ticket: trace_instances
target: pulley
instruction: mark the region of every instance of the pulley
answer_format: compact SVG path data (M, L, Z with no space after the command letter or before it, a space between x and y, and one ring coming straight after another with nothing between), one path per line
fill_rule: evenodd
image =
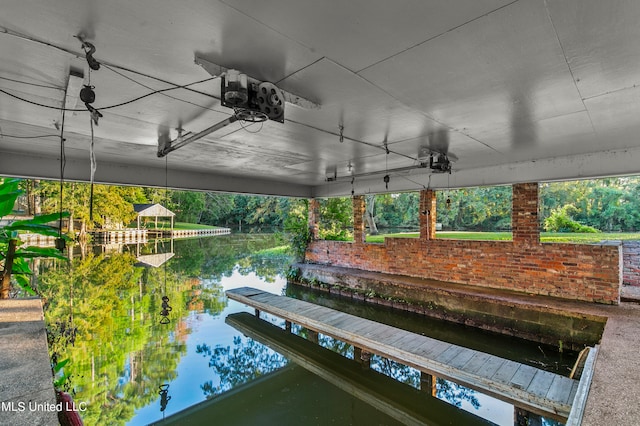
M256 98L259 109L266 114L269 119L284 122L284 97L282 91L275 85L269 82L264 82L260 84L259 83Z

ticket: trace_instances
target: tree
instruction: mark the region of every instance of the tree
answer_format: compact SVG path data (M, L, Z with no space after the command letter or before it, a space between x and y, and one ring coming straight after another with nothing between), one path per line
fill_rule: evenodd
M319 229L320 238L328 240L350 240L353 236L350 230L353 226L353 211L351 197L335 197L337 198L321 199L319 201L320 208Z
M169 207L172 210L176 212L176 220L180 222L195 223L200 223L201 218L206 204L205 193L192 191L171 191L171 203Z
M365 206L366 204L365 213L365 220L369 228L370 235L377 235L379 231L378 230L375 219L375 206L376 194L369 194L365 196Z

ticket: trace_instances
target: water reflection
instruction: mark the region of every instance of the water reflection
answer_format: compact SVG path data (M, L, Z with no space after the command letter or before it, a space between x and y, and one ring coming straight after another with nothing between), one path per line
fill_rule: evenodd
M253 340L244 340L239 336L234 336L233 341L233 347L229 346L224 347L220 346L213 348L206 344L198 345L196 349L197 353L209 358L209 367L213 368L219 378L219 384L215 386L210 379L200 386L207 398L212 398L233 388L238 385L254 380L264 375L284 367L287 363L286 358Z
M224 290L247 286L279 294L285 293L285 270L290 261L278 237L259 235L227 235L192 240L151 242L147 244L83 250L69 263L42 262L39 287L46 301L45 316L51 332L50 349L59 360L70 360L61 373L67 376L65 386L77 401L85 401L87 409L82 415L86 425L140 425L152 423L199 403L215 403L219 409L231 409L235 392L244 396L239 401L255 395L255 403L275 411L296 408L296 413L315 424L320 424L313 416L328 415L332 421L354 424L396 424L393 418L374 413L370 406L296 367L285 352L281 354L246 336L224 322L233 313L254 311L224 297ZM381 373L394 379L383 383L382 388L398 385L397 391L408 398L420 388L420 372L374 355L371 360L371 373ZM476 409L488 406L476 393L452 383L437 379L437 396L453 405ZM353 364L354 347L320 334L318 344ZM140 257L175 253L158 267L140 263ZM287 289L293 296L321 298L314 294ZM309 331L293 325L292 333L306 337ZM168 298L171 309L163 316L163 296ZM285 328L284 321L266 318L280 328ZM266 388L279 390L268 398L263 396ZM228 419L229 424L240 424L238 419ZM505 413L513 420L513 408ZM369 389L379 379L372 379Z
M167 262L166 267L155 268L140 264L138 257L157 253L172 247L168 244L151 244L147 246L124 246L106 252L100 247L81 252L84 256L76 257L69 263L47 263L40 269L39 286L45 301L45 316L52 336L50 350L58 360L70 360L62 372L67 378L64 386L73 394L76 401L86 401L87 409L82 415L86 425L145 424L204 399L201 393L197 398L175 383L196 348L190 340L199 327L215 328L215 321L228 306L221 281L228 277L259 273L263 278L275 283L279 270L276 261L269 261L269 249L282 243L276 238L260 236L226 236L175 242L176 256ZM170 300L171 310L163 309L163 296ZM209 344L217 341L213 331L207 337ZM276 285L277 292L285 284L280 280ZM74 330L73 339L67 337L69 330Z

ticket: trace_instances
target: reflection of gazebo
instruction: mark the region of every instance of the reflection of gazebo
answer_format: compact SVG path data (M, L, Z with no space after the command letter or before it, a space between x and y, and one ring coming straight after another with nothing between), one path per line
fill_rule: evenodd
M158 217L169 217L171 225L169 229L173 230L174 224L174 219L175 213L161 205L156 203L157 204L134 204L133 206L135 211L138 213L137 218L137 228L140 229L141 223L141 218L146 217L155 217L155 229L159 228L158 227Z

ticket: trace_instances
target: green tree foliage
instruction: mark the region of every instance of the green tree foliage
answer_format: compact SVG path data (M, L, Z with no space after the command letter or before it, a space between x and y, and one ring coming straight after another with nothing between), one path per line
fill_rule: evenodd
M309 202L305 199L294 200L290 205L290 209L284 223L284 229L289 239L291 250L297 261L303 261L305 257L306 248L311 238L311 231L308 224L309 210Z
M337 198L319 199L320 212L319 225L319 236L321 239L346 241L354 239L352 231L353 225L353 211L352 202L350 197L335 197Z
M407 192L396 194L383 194L375 196L375 212L374 216L377 226L384 228L417 228L419 224L419 193L415 192Z
M456 190L445 190L437 192L437 222L442 223L443 229L456 230L489 231L508 230L511 226L511 198L512 186L498 186L496 187L475 187Z
M590 233L595 233L600 231L592 227L580 224L580 223L572 219L571 215L579 211L571 204L567 204L562 207L555 209L551 212L551 215L544 220L544 229L549 232L567 232Z
M180 222L195 223L200 223L201 218L206 204L206 196L204 192L186 191L171 191L170 201L168 202L166 207L176 213L176 221Z
M91 212L90 196L91 188L89 184L73 182L63 183L62 209L69 212L69 232L74 235L75 231L74 224L76 220L81 222L80 234L84 233L86 229L91 229L95 227L111 229L122 228L136 219L136 213L133 208L133 204L140 203L146 203L147 199L142 188L129 186L94 185L93 204L93 212ZM39 187L40 196L43 200L42 207L43 212L52 213L60 210L60 186L58 182L48 181L41 181ZM91 222L91 213L93 213L93 222Z
M546 183L540 185L541 220L546 224L546 219L559 212L563 207L571 205L570 218L577 223L607 232L635 232L640 230L640 177L631 177L609 178L604 179Z

